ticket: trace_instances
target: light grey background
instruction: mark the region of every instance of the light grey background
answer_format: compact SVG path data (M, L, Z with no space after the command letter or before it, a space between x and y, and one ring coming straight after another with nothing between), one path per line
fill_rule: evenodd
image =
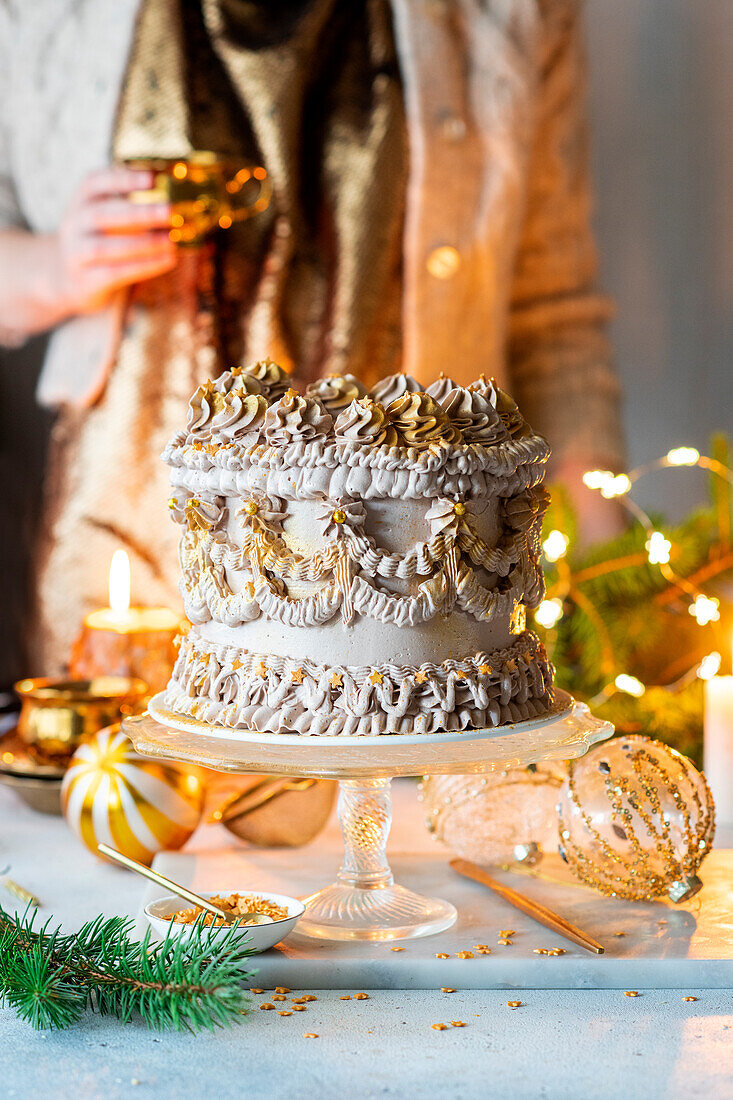
M618 365L625 391L625 418L631 463L646 461L683 442L705 448L712 430L733 431L731 365L733 342L733 98L733 3L729 0L590 0L586 12L591 75L590 100L597 205L596 222L603 282L616 301L618 313L613 329ZM695 471L678 471L651 476L635 492L641 504L674 516L692 508L705 489L703 475Z
M683 442L706 448L711 430L733 430L730 354L733 343L733 134L733 0L589 0L586 16L591 78L589 89L596 191L596 221L604 287L616 300L618 311L613 327L619 369L626 394L625 416L631 463L648 460ZM43 341L37 341L17 353L0 352L0 479L3 486L7 536L0 540L0 604L6 614L0 644L9 654L0 671L0 683L29 671L15 645L6 645L21 614L17 597L22 585L23 561L31 536L42 475L42 441L50 421L33 408L32 393ZM673 518L692 508L706 487L701 473L685 470L653 476L638 487L638 501Z

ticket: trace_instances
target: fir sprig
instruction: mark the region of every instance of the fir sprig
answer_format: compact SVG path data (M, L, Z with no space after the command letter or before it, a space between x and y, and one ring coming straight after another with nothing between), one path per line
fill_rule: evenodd
M36 914L27 912L20 918L0 908L0 1001L12 1007L20 1017L39 1029L63 1029L78 1021L87 1010L112 1015L126 1023L137 1014L152 1028L195 1031L238 1023L247 1007L245 982L253 976L244 969L251 952L236 926L224 932L197 923L188 939L169 935L163 942L153 942L149 930L141 942L132 938L134 922L129 918L95 918L73 935L61 935L58 929L49 932L49 922L35 929Z

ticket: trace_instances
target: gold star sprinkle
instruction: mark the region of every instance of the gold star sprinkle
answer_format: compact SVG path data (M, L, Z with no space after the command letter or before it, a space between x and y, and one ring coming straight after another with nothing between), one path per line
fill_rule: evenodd
M424 670L418 670L415 674L415 682L419 684L425 683L428 679L428 673Z
M343 687L343 678L342 673L334 672L329 681L331 688L339 688Z
M443 1030L447 1030L447 1025L443 1023L436 1023L431 1025L431 1029L442 1031Z
M260 661L256 669L258 675L262 678L266 678L268 673L267 667L262 660Z
M313 1039L317 1038L319 1037L317 1033L304 1033L304 1038Z
M462 959L471 959L475 957L471 951L463 950L465 951L460 951L456 953L456 957Z
M491 665L484 663L479 666L478 670L481 674L485 675L489 675L494 671Z
M441 987L441 992L446 993L455 993L457 989L450 987Z
M243 666L242 662L237 658L235 658L231 666L232 670L235 671L240 670Z
M295 670L291 670L290 675L292 683L302 684L305 674L302 668L299 668Z
M369 995L364 992L361 992L354 994L354 1000L362 1000L369 999Z
M405 948L400 946L394 946L389 949L394 952L400 952L405 950Z
M509 1001L508 1003L507 1001L507 1006L513 1009L515 1009L522 1006L522 1002L520 1001Z
M638 991L630 990L629 991L625 991L625 996L630 997L638 997L639 995Z
M451 1026L456 1027L463 1027L467 1026L466 1023L460 1020L452 1020L451 1022Z
M369 677L369 681L374 685L381 685L383 682L383 676L378 670L374 670Z
M699 999L695 996L685 996L684 999L685 1002L693 1002L698 1000Z

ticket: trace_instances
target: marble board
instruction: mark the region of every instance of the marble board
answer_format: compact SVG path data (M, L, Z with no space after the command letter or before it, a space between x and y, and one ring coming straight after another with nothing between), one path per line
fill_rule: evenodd
M574 883L558 857L545 857L538 876L494 871L495 876L568 918L604 945L606 954L597 957L545 929L481 886L457 876L448 865L448 854L436 848L433 853L389 854L396 881L422 893L447 898L458 908L458 921L450 930L429 937L376 943L319 941L294 934L278 947L252 959L258 970L256 984L269 988L282 984L294 989L427 989L445 986L468 989L676 989L733 987L733 849L714 850L702 866L703 891L681 907L666 903L639 904L604 898ZM153 865L164 874L197 890L271 890L303 897L332 880L339 861L335 844L314 842L305 849L267 850L239 848L160 854ZM163 891L149 883L138 916L141 931L145 924L142 907ZM563 947L567 953L558 957L535 954L537 948ZM514 930L511 946L498 944L500 930ZM476 944L489 944L490 955L475 955ZM455 957L461 951L473 952L474 958Z

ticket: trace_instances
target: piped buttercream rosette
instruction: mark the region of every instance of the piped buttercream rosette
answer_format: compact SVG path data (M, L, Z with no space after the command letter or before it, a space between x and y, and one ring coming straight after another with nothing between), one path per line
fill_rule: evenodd
M418 449L460 442L460 434L456 427L449 422L441 406L423 390L419 392L406 393L389 404L386 409L387 416L397 431L400 441L406 446Z
M394 447L398 442L398 435L394 426L390 423L383 405L367 396L352 401L349 406L340 413L335 422L335 435L337 439L363 445Z
M397 373L386 377L374 386L370 393L371 397L385 406L407 393L423 392L423 387L411 376L404 373Z
M265 420L264 431L268 443L274 446L282 446L295 441L310 442L327 437L333 426L332 416L316 398L302 396L290 387L277 402L269 407Z
M306 395L318 399L330 413L335 416L348 407L353 401L366 395L366 389L356 377L350 374L330 374L317 380L309 385L306 390Z

